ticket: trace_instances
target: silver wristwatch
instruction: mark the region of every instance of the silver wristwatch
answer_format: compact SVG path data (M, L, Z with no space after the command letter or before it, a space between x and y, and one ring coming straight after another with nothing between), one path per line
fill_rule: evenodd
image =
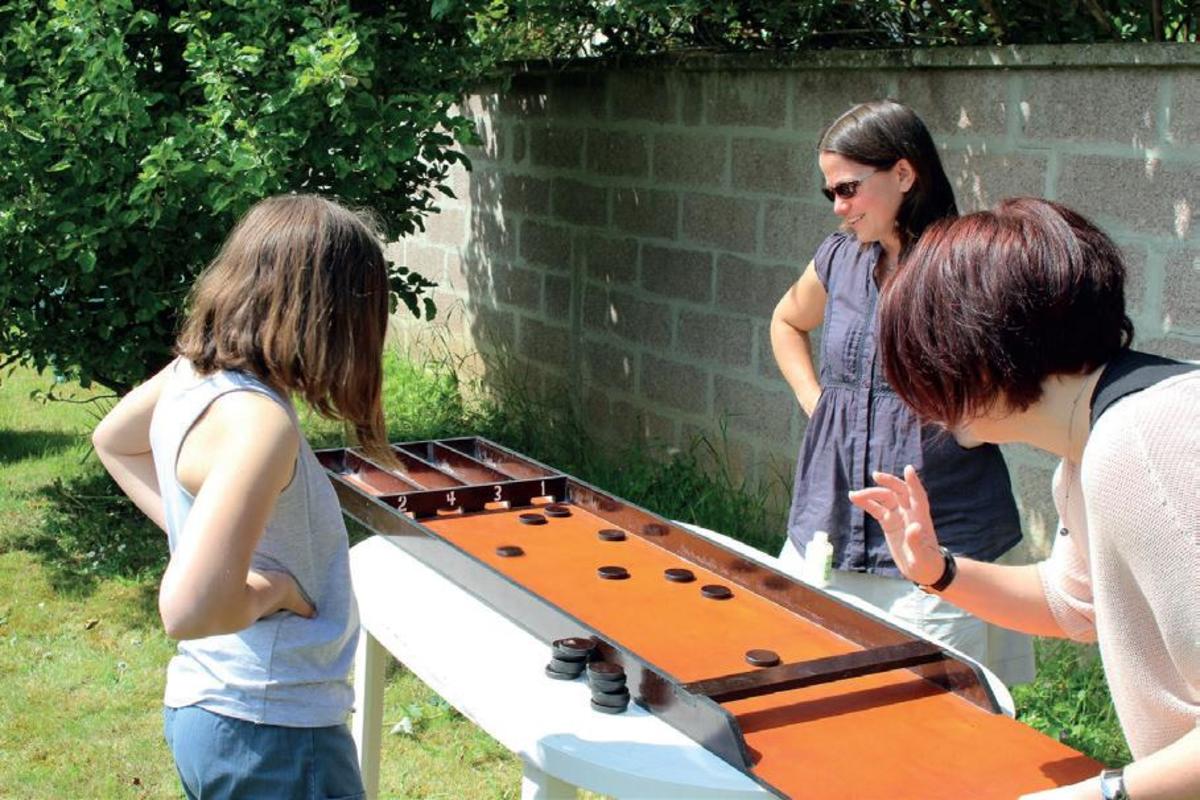
M1102 800L1129 800L1129 796L1126 790L1123 778L1123 768L1116 769L1105 769L1099 776Z

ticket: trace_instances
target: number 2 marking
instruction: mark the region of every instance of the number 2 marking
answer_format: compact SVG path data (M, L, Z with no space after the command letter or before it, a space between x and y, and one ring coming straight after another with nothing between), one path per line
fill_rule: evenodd
M398 497L398 508L401 510L405 510L407 506L407 496L403 495Z

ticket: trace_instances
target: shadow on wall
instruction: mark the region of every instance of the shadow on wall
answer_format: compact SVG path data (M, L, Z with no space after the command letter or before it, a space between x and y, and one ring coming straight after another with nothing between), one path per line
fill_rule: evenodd
M527 266L519 251L519 228L530 214L549 214L549 189L546 182L511 174L505 164L526 160L525 127L501 120L502 94L486 93L472 98L471 113L484 144L469 153L473 164L467 200L467 235L461 251L461 266L454 289L464 306L466 338L479 351L478 374L485 388L502 396L517 390L539 397L570 396L570 330L564 326L553 348L539 354L527 346L536 326L544 323L547 273ZM567 282L566 304L553 310L560 324L570 321L571 250L568 238L547 259L553 261L561 282ZM522 110L535 117L541 113L529 100Z
M471 99L469 108L485 143L470 152L474 165L464 206L466 226L459 273L447 269L448 289L462 306L466 338L482 351L480 370L487 386L523 385L545 397L566 398L595 436L616 443L635 442L680 449L702 436L719 443L737 475L780 484L783 499L802 424L770 358L766 330L771 308L797 274L793 263L759 264L755 259L763 201L720 198L727 181L730 135L695 137L700 111L688 105L699 98L698 76L683 74L609 75L573 74L521 77L506 92L484 92ZM692 218L705 213L718 238L696 231ZM721 219L722 202L745 214L739 219ZM732 291L739 295L736 307L721 302ZM704 151L694 157L686 151L698 142ZM722 420L729 423L730 436L721 439ZM713 186L701 185L710 173Z
M593 381L632 391L637 355L618 357L610 374L599 375L593 359L585 358L583 336L588 254L592 240L607 236L608 188L587 182L583 144L589 133L588 121L603 117L604 88L600 79L586 76L555 83L557 104L551 98L551 81L540 77L517 78L507 92L483 92L470 99L469 110L484 144L469 151L473 165L466 199L467 227L459 271L447 270L448 289L463 311L463 338L479 350L478 373L485 387L502 392L518 390L571 405L599 438L615 442L635 439L639 425L636 412L614 418L605 393L588 390ZM636 278L638 247L610 253L612 270ZM654 440L665 431L641 427L642 440ZM566 125L550 124L549 115L565 114ZM662 439L673 445L673 435Z

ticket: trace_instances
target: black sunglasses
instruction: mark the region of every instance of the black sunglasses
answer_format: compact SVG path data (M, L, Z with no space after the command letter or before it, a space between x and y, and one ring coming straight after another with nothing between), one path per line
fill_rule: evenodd
M821 189L822 193L830 202L834 202L836 196L845 199L850 199L856 196L861 184L872 175L880 170L876 169L860 178L854 180L841 182L836 184L832 187L824 187Z

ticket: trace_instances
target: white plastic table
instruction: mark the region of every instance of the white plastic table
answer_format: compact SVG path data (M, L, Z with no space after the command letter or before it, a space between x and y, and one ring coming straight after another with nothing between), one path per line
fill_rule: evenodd
M389 653L461 713L523 759L522 800L574 800L577 786L619 798L757 799L773 796L770 792L663 721L632 703L624 714L608 715L591 710L587 682L548 680L543 671L550 654L549 646L384 538L375 535L351 549L351 570L363 628L355 668L355 713L351 725L369 798L378 796L384 674ZM775 559L720 534L692 527L695 531L768 566L778 566ZM1011 714L1011 699L1000 681L987 675L1000 704ZM462 659L463 642L469 640L471 652L491 655L478 659ZM863 604L868 613L881 613Z

